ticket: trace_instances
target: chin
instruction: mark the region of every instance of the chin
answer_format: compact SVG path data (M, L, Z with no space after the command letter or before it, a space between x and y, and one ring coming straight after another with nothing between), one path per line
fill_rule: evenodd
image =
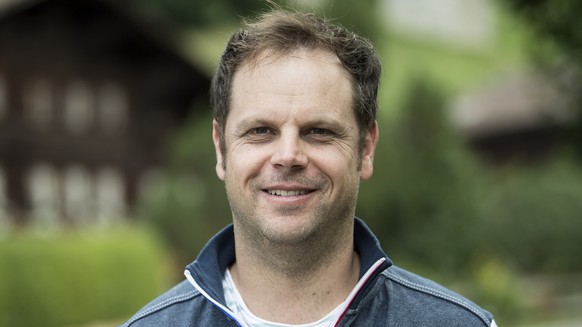
M263 229L263 237L267 240L273 243L284 245L298 245L304 243L315 235L315 230L314 226L307 226L304 224L285 224L282 226L275 226L271 225Z

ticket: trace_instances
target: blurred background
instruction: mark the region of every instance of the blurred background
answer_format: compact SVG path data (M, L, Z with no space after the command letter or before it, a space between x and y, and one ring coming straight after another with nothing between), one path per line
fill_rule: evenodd
M252 17L269 7L265 0L160 0L138 1L79 0L0 0L0 326L112 326L121 322L182 277L183 266L192 261L206 241L231 220L222 184L214 174L215 159L211 139L211 112L207 98L210 79L229 34L240 26L240 17ZM317 12L373 40L383 60L379 121L381 136L377 151L375 176L362 184L358 213L378 235L388 255L401 266L431 278L471 298L495 314L499 326L582 326L582 258L580 254L582 230L582 21L578 19L582 3L576 0L300 0L275 2L288 7Z

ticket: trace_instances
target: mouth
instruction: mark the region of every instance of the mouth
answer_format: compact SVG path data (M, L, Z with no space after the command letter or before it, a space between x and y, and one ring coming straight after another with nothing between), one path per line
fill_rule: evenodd
M292 190L272 189L263 190L271 195L285 197L299 196L308 194L314 191L312 190Z

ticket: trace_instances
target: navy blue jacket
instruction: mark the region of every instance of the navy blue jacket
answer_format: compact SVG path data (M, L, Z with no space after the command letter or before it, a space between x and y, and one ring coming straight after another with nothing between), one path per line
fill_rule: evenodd
M393 265L381 248L378 240L365 224L357 217L355 221L354 237L355 247L361 258L360 288L357 294L335 325L340 326L385 326L406 327L410 326L485 327L494 326L492 315L467 299L438 284ZM234 260L234 237L232 224L213 237L204 248L194 262L187 266L185 273L188 278L144 307L122 326L150 326L242 326L226 306L222 285L222 280L225 270Z

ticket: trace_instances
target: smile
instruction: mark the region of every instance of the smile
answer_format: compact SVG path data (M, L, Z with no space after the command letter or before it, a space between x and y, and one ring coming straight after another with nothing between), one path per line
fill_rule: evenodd
M305 190L267 190L268 193L272 195L280 196L285 197L295 196L304 195L310 192L311 191Z

